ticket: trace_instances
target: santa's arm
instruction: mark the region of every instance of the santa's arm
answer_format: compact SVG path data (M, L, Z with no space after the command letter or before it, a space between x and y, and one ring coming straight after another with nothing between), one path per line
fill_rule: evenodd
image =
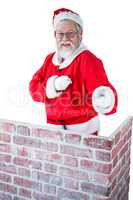
M105 71L101 60L98 60L96 75L97 79L99 83L98 82L99 87L98 85L94 90L92 94L92 104L96 112L107 115L112 114L116 112L118 100L117 93L115 89L110 82L109 82Z
M33 75L32 79L29 84L29 89L31 96L34 101L40 102L44 102L45 97L44 90L45 86L44 79L43 66Z
M111 83L109 81L104 68L103 64L101 60L97 58L90 62L90 61L84 59L84 65L86 66L84 72L85 84L90 95L91 96L92 104L93 107L96 112L108 115L116 112L118 101L117 93L115 89Z

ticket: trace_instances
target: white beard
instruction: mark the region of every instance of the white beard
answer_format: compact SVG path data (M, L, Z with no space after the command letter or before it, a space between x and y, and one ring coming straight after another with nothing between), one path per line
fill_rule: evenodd
M58 50L59 57L64 58L62 59L67 59L68 57L72 55L73 51L64 51L60 50L59 52Z

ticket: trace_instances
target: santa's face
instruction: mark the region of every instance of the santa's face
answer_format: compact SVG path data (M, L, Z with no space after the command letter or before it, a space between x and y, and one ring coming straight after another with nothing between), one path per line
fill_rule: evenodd
M72 54L79 46L81 42L82 38L82 31L77 28L77 24L76 23L70 20L64 20L66 21L62 21L57 25L55 33L55 37L56 41L57 49L58 52L61 57L66 58Z

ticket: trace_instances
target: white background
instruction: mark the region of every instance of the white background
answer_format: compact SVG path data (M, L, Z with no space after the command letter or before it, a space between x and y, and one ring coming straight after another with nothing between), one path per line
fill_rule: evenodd
M119 126L122 121L130 115L133 115L133 91L132 93L133 77L132 71L133 65L133 30L132 26L133 22L133 13L132 0L96 0L78 1L54 0L50 1L42 0L0 0L0 118L8 119L44 125L45 123L44 105L32 101L28 91L28 84L36 70L40 68L45 58L48 53L55 50L55 46L53 34L52 21L53 10L63 7L71 9L77 12L82 16L84 23L84 42L92 52L102 59L110 81L114 85L118 92L119 100L118 113L109 117L100 115L101 123L100 135L109 135ZM131 189L133 181L131 180L130 189L130 200L132 200L133 196ZM131 179L133 178L132 172L133 168L131 164Z

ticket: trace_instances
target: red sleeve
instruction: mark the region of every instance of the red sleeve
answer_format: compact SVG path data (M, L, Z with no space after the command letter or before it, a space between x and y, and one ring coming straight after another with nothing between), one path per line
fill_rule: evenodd
M86 57L83 62L85 63L83 64L84 70L82 70L83 75L85 82L86 87L91 97L93 92L97 87L101 86L105 86L110 87L113 91L115 98L115 103L113 108L111 112L105 114L107 115L112 114L116 112L118 102L118 98L117 93L114 87L109 81L104 68L103 64L101 60L95 57L91 60Z
M45 60L41 68L33 75L32 79L29 84L29 91L33 100L39 102L44 102L46 97L45 90L47 75L47 68L51 60L53 53L52 53L48 55Z

